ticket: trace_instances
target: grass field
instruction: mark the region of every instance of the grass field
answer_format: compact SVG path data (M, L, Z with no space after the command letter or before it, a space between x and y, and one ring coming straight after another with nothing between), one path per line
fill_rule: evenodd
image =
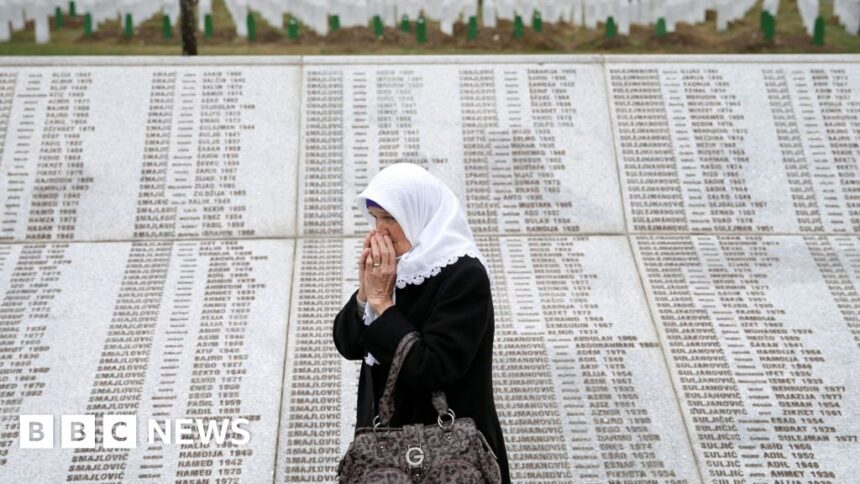
M760 1L743 19L733 22L725 32L716 31L714 12L709 11L707 22L693 25L679 23L675 31L662 38L656 37L653 27L631 26L631 35L605 39L601 23L596 31L565 24L545 24L542 33L534 32L527 26L524 39L514 39L512 22L501 21L495 29L481 28L477 40L467 40L465 24L457 23L454 36L443 35L433 21L427 25L428 41L422 44L417 43L414 32L406 33L396 29L386 29L382 39L377 39L370 28L341 29L326 36L320 36L301 25L298 40L289 39L285 28L274 28L257 15L257 39L253 42L235 35L235 26L222 0L213 0L214 37L208 39L199 34L199 54L204 55L278 55L397 54L401 55L442 54L655 53L860 53L860 35L848 35L832 14L833 2L822 2L822 13L826 22L825 46L816 46L803 28L795 0L782 0L776 20L776 34L773 42L765 41L759 29ZM172 39L163 39L160 16L149 19L139 27L131 38L124 38L119 20L102 23L90 39L84 35L82 17L65 17L62 29L52 29L51 42L40 46L35 43L32 24L25 30L13 33L11 42L0 43L0 55L177 55L181 53L178 29L174 29Z

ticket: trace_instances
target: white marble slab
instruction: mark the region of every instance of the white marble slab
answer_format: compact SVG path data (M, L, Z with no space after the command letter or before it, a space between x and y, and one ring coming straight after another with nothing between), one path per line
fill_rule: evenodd
M139 66L127 65L80 67L18 67L5 69L0 79L0 141L0 202L3 208L0 237L5 240L112 240L198 238L280 237L293 235L299 128L299 68L286 66L223 67Z
M860 205L856 186L860 173L860 132L860 62L823 64L685 63L608 63L607 68L615 142L629 232L860 233Z
M350 427L355 421L355 399L359 366L343 359L335 348L332 335L334 318L347 299L357 287L357 266L343 263L358 257L356 241L327 238L322 239L299 239L296 246L294 281L292 288L287 355L285 365L278 441L277 466L275 482L323 482L335 480L341 441L351 435Z
M15 345L0 347L0 383L4 390L2 447L10 452L0 460L1 476L34 482L63 482L84 479L100 481L161 482L197 478L238 478L237 482L267 482L273 478L275 448L291 280L293 241L170 241L127 243L16 244L0 246L0 287L5 342L10 336ZM61 415L96 415L99 427L103 414L129 414L137 416L137 448L125 450L60 448ZM231 419L247 418L248 443L234 445L148 444L147 427L150 417L158 420L188 418L223 424ZM18 415L53 415L55 432L53 449L20 449L18 431Z
M444 181L460 199L475 233L623 233L623 223L601 66L593 63L522 65L438 65L419 63L383 66L306 65L303 72L303 135L300 173L298 229L300 234L357 235L368 228L353 199L382 167L401 160L419 163Z
M858 237L792 236L651 236L634 236L634 249L668 362L701 470L707 481L782 482L820 480L851 483L860 470L856 457L859 450L860 387L853 371L860 363L860 324L857 319L860 297L857 290Z
M495 285L493 291L495 322L494 359L494 389L513 482L602 482L633 477L693 483L700 482L660 348L625 237L484 237L478 237L479 247L488 261ZM299 242L290 321L276 482L312 482L331 479L334 468L352 440L355 423L358 363L342 359L331 340L333 319L358 286L356 260L362 240L306 239ZM549 438L547 446L527 439L537 428Z

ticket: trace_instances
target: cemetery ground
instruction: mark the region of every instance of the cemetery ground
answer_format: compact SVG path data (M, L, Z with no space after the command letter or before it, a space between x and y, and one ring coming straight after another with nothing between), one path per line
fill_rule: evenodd
M730 23L726 31L717 32L715 11L708 11L706 22L696 24L678 23L674 32L658 38L654 26L631 25L629 35L606 38L603 22L595 30L564 23L543 23L542 32L533 31L530 19L524 19L525 29L522 39L515 39L513 22L500 20L495 28L480 28L476 39L468 40L466 23L456 23L453 37L441 33L436 22L427 22L427 42L419 43L416 38L414 18L410 25L410 33L386 26L382 38L377 38L370 27L341 28L322 37L301 24L297 39L289 39L286 15L283 29L268 25L259 14L255 14L256 40L236 36L234 24L222 0L213 0L214 33L210 39L198 32L198 50L200 55L319 55L342 54L357 55L528 54L595 53L615 54L630 53L708 54L757 53L860 53L860 35L849 35L833 15L833 1L823 0L821 6L826 25L824 46L814 45L812 37L804 31L796 0L781 0L776 18L776 33L773 41L766 40L760 29L761 0L744 18ZM13 33L11 41L0 44L0 55L177 55L181 53L178 22L169 39L164 36L160 15L149 19L136 29L131 37L126 37L118 20L102 23L90 38L85 35L82 16L71 17L64 15L61 28L55 25L56 19L51 19L51 42L41 45L35 44L33 24L29 21L27 29Z

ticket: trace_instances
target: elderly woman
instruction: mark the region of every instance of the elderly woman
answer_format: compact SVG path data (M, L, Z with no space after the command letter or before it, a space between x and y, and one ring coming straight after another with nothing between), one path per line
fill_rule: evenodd
M432 404L431 392L442 390L457 417L471 417L488 441L498 459L504 484L510 482L504 439L494 403L492 373L494 321L490 273L477 247L464 213L452 191L424 168L410 163L396 163L380 171L357 198L359 207L373 228L368 232L359 260L359 287L335 318L333 332L334 343L341 355L350 360L363 360L358 386L357 427L371 427L394 353L402 336L417 330L421 337L407 355L398 378L392 427L418 423L436 424L437 413Z

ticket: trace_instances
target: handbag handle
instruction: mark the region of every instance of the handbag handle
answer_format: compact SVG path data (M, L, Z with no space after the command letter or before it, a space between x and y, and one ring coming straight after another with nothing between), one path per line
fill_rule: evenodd
M416 331L405 334L399 343L394 355L388 374L385 388L379 403L379 412L374 421L376 425L377 418L381 421L378 423L387 427L394 413L394 409L393 395L396 381L406 356L411 348L419 340L419 333ZM447 415L451 415L451 420L453 423L454 416L453 411L449 409L446 396L443 391L435 391L432 395L432 403L438 414L440 426L443 417Z

